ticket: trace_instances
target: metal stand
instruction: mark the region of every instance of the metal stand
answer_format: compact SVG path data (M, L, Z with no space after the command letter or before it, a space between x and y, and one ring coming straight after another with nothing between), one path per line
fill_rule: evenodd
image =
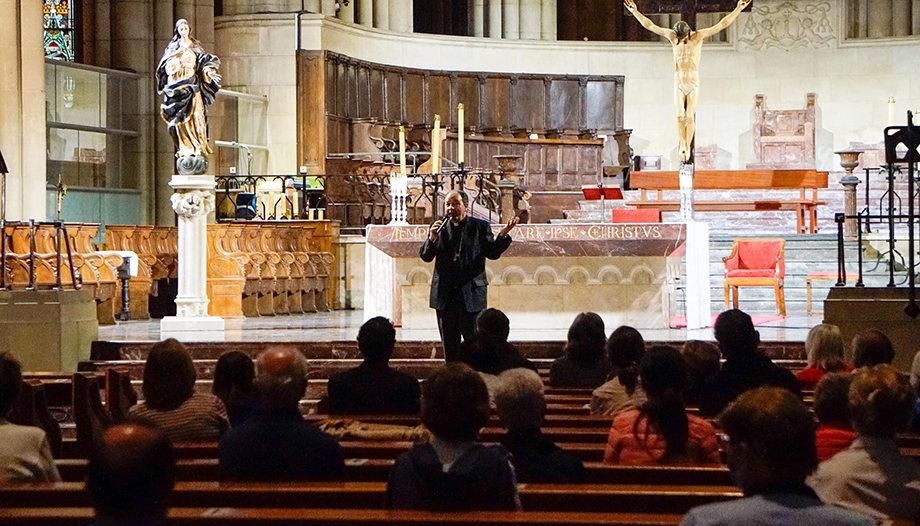
M130 269L130 263L129 259L125 258L122 263L117 269L117 278L122 282L122 309L117 315L117 319L120 321L128 321L131 319L131 315L129 307L129 291Z

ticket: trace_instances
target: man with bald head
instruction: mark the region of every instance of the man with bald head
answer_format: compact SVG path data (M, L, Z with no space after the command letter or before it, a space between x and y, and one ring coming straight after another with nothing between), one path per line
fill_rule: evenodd
M487 279L485 271L485 259L498 259L511 243L510 231L518 224L518 218L514 217L500 232L497 238L493 237L491 226L488 222L468 216L469 197L461 191L453 190L447 194L445 205L446 217L442 220L436 221L430 228L428 237L420 249L420 258L426 262L435 261L430 294L430 307L436 309L439 329L446 360L457 360L461 339L470 340L474 336L476 315L487 307ZM442 229L443 221L448 222Z
M255 481L298 481L339 479L344 473L344 461L341 449L336 440L306 422L300 413L299 402L305 392L307 384L307 371L305 358L295 349L284 347L274 347L260 354L256 362L257 375L254 385L261 398L261 407L243 424L226 432L219 445L220 478L224 480Z
M168 499L174 485L175 460L172 446L166 435L152 424L141 421L130 421L106 430L95 444L90 459L87 486L96 514L96 524L109 526L122 525L133 525L156 526L167 523Z

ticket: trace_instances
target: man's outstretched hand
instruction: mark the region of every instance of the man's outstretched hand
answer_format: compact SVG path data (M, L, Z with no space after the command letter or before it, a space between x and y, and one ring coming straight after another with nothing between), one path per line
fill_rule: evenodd
M624 0L624 7L631 12L635 11L637 8L635 1L636 0ZM746 0L749 1L751 0Z
M752 0L739 0L738 2L738 6L742 8L746 8L748 5L752 3ZM625 0L628 1L634 1L632 0Z
M510 232L517 225L519 221L519 217L515 215L506 225L500 232L499 235L500 237L507 236Z

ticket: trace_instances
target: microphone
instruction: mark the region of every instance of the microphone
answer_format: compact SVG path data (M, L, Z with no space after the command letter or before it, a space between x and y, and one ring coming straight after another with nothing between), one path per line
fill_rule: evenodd
M440 236L440 235L445 228L449 221L450 217L449 215L445 215L439 227L435 230L436 235Z

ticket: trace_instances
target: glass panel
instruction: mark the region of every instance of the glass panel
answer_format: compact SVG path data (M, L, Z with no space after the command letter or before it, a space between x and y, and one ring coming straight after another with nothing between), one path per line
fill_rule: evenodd
M112 141L115 145L116 154L120 149L117 143L121 138L111 134L107 140L107 134L63 129L49 129L48 144L47 182L55 185L62 176L65 184L84 187L96 187L117 186L118 182L117 171L113 186L107 183L107 142ZM117 170L117 162L113 168Z
M77 157L79 146L78 132L74 130L56 129L49 129L48 140L47 183L52 184L57 184L59 176L63 176L63 182L68 185L79 185Z
M96 72L83 70L75 68L59 67L56 71L56 89L54 102L56 110L56 122L89 126L102 126L100 119L100 105L104 91L100 89L101 74Z

